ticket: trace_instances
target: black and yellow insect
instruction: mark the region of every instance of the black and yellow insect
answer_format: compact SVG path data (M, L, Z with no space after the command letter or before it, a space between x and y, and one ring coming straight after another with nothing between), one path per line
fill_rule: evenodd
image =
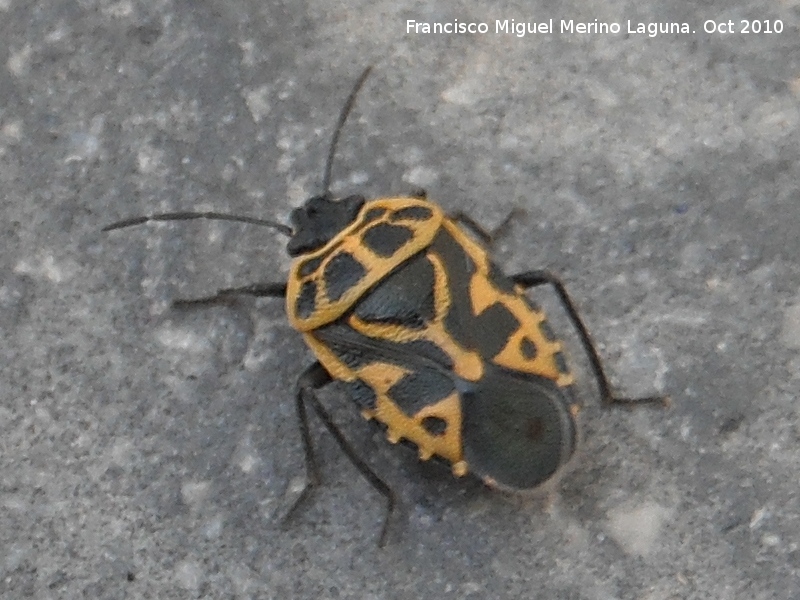
M586 329L560 280L547 271L532 271L508 277L491 260L484 231L466 216L450 216L422 194L369 200L355 195L335 200L328 191L332 162L340 130L370 69L364 71L339 115L322 180L325 191L291 213L292 227L269 221L216 213L183 212L133 218L105 227L108 231L153 220L220 219L267 225L289 236L288 253L294 258L287 283L267 283L222 290L211 296L178 304L214 303L241 294L285 298L289 323L300 332L317 361L298 378L296 401L309 481L296 506L320 480L308 426L307 405L312 407L351 460L390 503L380 542L384 540L395 496L390 488L351 448L314 391L334 380L345 384L364 417L384 425L389 442L406 441L416 445L421 461L436 457L448 462L457 478L472 473L491 486L511 490L532 490L553 477L570 459L576 449L578 406L570 389L573 381L560 344L548 327L544 314L524 293L528 287L552 285L577 330L606 403L665 400L661 398L623 399L614 396Z

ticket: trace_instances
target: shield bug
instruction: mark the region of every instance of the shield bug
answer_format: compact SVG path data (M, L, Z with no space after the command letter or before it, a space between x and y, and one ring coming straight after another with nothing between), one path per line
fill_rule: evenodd
M108 231L155 221L206 219L237 221L270 227L289 237L287 250L293 260L287 282L269 282L221 290L205 298L176 301L178 305L214 304L241 295L284 298L289 322L302 336L317 360L298 377L295 399L308 483L288 514L294 511L321 480L307 419L310 406L354 465L387 501L388 507L379 542L383 544L396 497L391 489L352 448L315 392L332 381L344 383L363 416L384 426L389 442L408 441L417 447L421 461L436 457L450 463L454 476L475 475L492 487L516 491L533 489L554 478L574 455L578 438L577 416L580 409L572 394L573 379L560 342L551 331L543 313L525 294L530 287L551 286L578 334L605 404L667 402L666 397L626 398L614 396L595 347L561 279L546 270L534 270L507 277L493 261L488 248L489 235L466 215L449 215L423 194L367 200L358 194L336 199L329 191L332 165L340 132L369 73L369 67L359 77L341 111L330 144L322 180L323 192L290 213L291 226L272 221L213 212L176 212L126 219L103 228Z

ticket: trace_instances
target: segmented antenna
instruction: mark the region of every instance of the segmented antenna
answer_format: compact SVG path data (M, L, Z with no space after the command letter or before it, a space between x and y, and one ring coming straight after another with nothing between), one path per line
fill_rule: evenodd
M154 221L171 221L200 219L239 222L269 227L290 238L294 232L290 226L270 220L213 212L195 212L185 211L183 212L164 213L128 218L103 227L103 232L135 226ZM341 131L355 103L358 94L365 82L372 69L371 64L360 75L349 95L340 113L332 138L324 170L323 181L324 195L328 197L331 177L332 164Z
M364 84L372 69L372 65L369 65L362 73L356 82L347 99L340 113L332 138L325 166L322 183L323 187L323 195L328 197L331 178L332 166L336 148L340 135L342 129L355 103L357 96Z
M139 225L153 221L172 221L201 219L239 222L270 227L282 234L290 237L294 234L292 228L284 224L264 219L213 212L175 212L173 213L164 213L130 218L107 225L101 230L104 232Z

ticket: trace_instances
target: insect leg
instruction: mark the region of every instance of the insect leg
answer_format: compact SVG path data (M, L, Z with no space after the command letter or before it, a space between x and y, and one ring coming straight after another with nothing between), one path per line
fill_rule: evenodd
M490 245L499 237L506 233L513 220L521 215L521 209L514 207L508 214L501 223L492 230L488 231L479 223L469 215L461 211L448 215L449 218L459 223L467 228L485 244Z
M568 293L564 284L558 276L546 270L535 270L517 274L511 277L512 281L526 289L542 285L551 285L556 292L570 319L578 332L582 345L590 360L591 367L599 387L602 400L607 404L622 404L659 403L665 406L669 406L670 400L668 396L653 396L637 398L618 397L613 394L610 384L603 368L602 362L586 327L578 313L577 308Z
M287 519L293 515L300 504L305 502L313 490L321 481L308 426L306 403L309 403L346 456L373 488L385 497L387 504L387 510L379 539L379 546L383 547L387 540L391 517L395 509L396 503L395 493L386 482L384 482L356 452L333 421L328 411L317 398L315 391L331 381L331 377L319 362L315 362L298 379L296 402L304 448L308 480L305 487L296 501L287 514Z
M286 283L259 283L235 288L226 288L218 290L215 294L205 297L190 299L178 299L173 302L173 306L178 307L186 307L202 305L208 305L229 304L239 296L245 295L259 297L267 297L284 298L286 294Z
M461 211L455 213L449 214L448 217L464 226L468 229L484 243L490 245L493 240L493 233L488 231L479 223L469 215Z
M320 471L317 463L309 426L306 405L306 394L313 394L315 389L319 389L332 381L331 377L319 362L315 362L300 375L297 382L295 401L299 427L303 446L306 475L307 480L303 489L284 517L284 521L290 520L296 513L299 507L305 502L312 492L321 482Z

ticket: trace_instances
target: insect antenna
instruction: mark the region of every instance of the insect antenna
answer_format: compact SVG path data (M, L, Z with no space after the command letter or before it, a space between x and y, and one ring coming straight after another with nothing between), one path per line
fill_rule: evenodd
M154 221L172 221L201 219L239 222L269 227L288 237L293 236L294 232L290 226L270 220L213 212L199 212L181 211L183 212L162 213L129 218L108 225L102 228L103 232L135 226ZM322 196L328 196L331 178L333 160L341 131L355 103L357 96L364 84L372 69L372 64L363 71L354 85L340 113L331 141L326 161L322 183L324 191Z
M331 179L332 165L336 149L341 131L355 103L357 96L364 84L372 69L372 65L369 65L362 73L354 85L341 111L332 137L326 162L322 182L323 190L323 196L328 196Z
M129 218L108 225L102 228L103 232L139 225L149 222L156 221L168 221L191 220L200 219L239 222L269 227L284 235L291 237L294 234L292 228L284 224L273 221L251 217L234 215L224 213L212 212L185 212L163 213Z

